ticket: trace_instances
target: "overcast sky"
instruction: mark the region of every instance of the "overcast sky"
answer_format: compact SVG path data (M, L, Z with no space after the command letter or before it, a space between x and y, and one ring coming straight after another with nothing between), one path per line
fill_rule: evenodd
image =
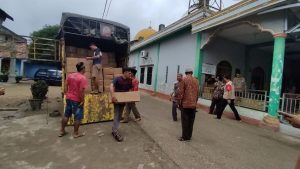
M5 11L14 18L14 21L8 20L4 21L4 25L19 35L28 35L32 32L41 28L46 24L50 25L59 24L60 22L62 12L71 12L94 17L101 18L104 10L105 0L1 0L1 4L0 8ZM108 15L103 18L121 23L130 27L131 31L131 38L140 30L149 27L151 21L151 27L157 30L159 24L165 24L166 26L181 18L187 11L189 0L112 0ZM224 6L225 8L239 1L237 0L223 0ZM108 0L107 7L110 1L110 0Z

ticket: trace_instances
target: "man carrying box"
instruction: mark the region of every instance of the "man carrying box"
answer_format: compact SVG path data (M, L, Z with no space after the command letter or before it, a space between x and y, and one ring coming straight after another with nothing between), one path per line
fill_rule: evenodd
M131 102L126 104L126 110L124 115L124 119L120 122L124 123L128 123L131 110L132 110L133 113L135 117L135 121L140 121L141 119L140 113L139 112L137 108L136 109L136 105L135 102ZM131 80L132 78L133 89L132 87L131 91L138 91L139 82L135 77L135 76L137 72L137 71L138 70L132 69Z
M115 92L128 92L133 87L131 77L131 69L129 68L124 68L122 72L123 72L122 76L117 77L113 79L112 83L110 86L110 91L112 99L112 101L114 105L114 120L112 130L112 134L115 139L119 142L123 141L123 137L121 135L118 130L120 121L125 105L125 103L118 103L118 101L115 95Z
M86 57L87 60L93 60L92 67L91 84L92 82L92 94L96 94L99 93L99 88L98 81L97 79L101 76L102 72L101 58L102 56L101 50L97 47L95 43L91 43L89 47L90 47L90 49L94 51L94 56L90 57Z

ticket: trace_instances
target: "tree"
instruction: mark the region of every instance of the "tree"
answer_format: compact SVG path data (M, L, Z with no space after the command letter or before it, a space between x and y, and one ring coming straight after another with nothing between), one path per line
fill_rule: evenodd
M58 33L60 26L58 25L45 25L43 28L37 31L32 32L30 35L31 36L33 41L32 42L30 45L29 50L29 58L39 59L43 59L54 60L55 56L56 54L57 56L57 44L55 40L54 40L56 37ZM47 39L42 39L45 38Z
M44 38L55 39L56 35L57 36L60 26L58 25L45 25L43 28L37 31L32 32L31 35L33 37L38 37L42 38L40 37Z

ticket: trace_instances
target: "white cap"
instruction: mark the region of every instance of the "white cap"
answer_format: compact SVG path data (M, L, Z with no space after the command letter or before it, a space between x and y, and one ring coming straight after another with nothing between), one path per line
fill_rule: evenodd
M185 73L189 72L193 72L193 69L191 68L187 68L185 71Z

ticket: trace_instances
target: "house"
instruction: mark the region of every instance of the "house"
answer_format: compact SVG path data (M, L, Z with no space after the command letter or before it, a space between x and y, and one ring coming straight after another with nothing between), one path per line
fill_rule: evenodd
M190 67L194 69L194 75L199 81L201 85L201 97L198 102L203 106L210 106L211 89L208 83L208 79L212 76L227 74L234 78L236 72L242 72L247 82L248 87L255 86L255 90L248 89L246 92L240 93L238 105L238 109L241 115L261 121L266 125L278 128L280 130L288 126L279 123L278 114L279 110L294 114L300 111L300 101L297 99L298 95L291 95L288 89L293 88L294 93L300 93L300 79L296 73L300 64L300 2L296 0L261 0L257 1L249 0L245 0L218 12L209 13L205 14L206 11L201 8L187 15L148 38L132 45L130 51L129 62L129 66L137 68L140 85L142 89L162 94L167 95L172 91L173 83L176 79L176 74Z

